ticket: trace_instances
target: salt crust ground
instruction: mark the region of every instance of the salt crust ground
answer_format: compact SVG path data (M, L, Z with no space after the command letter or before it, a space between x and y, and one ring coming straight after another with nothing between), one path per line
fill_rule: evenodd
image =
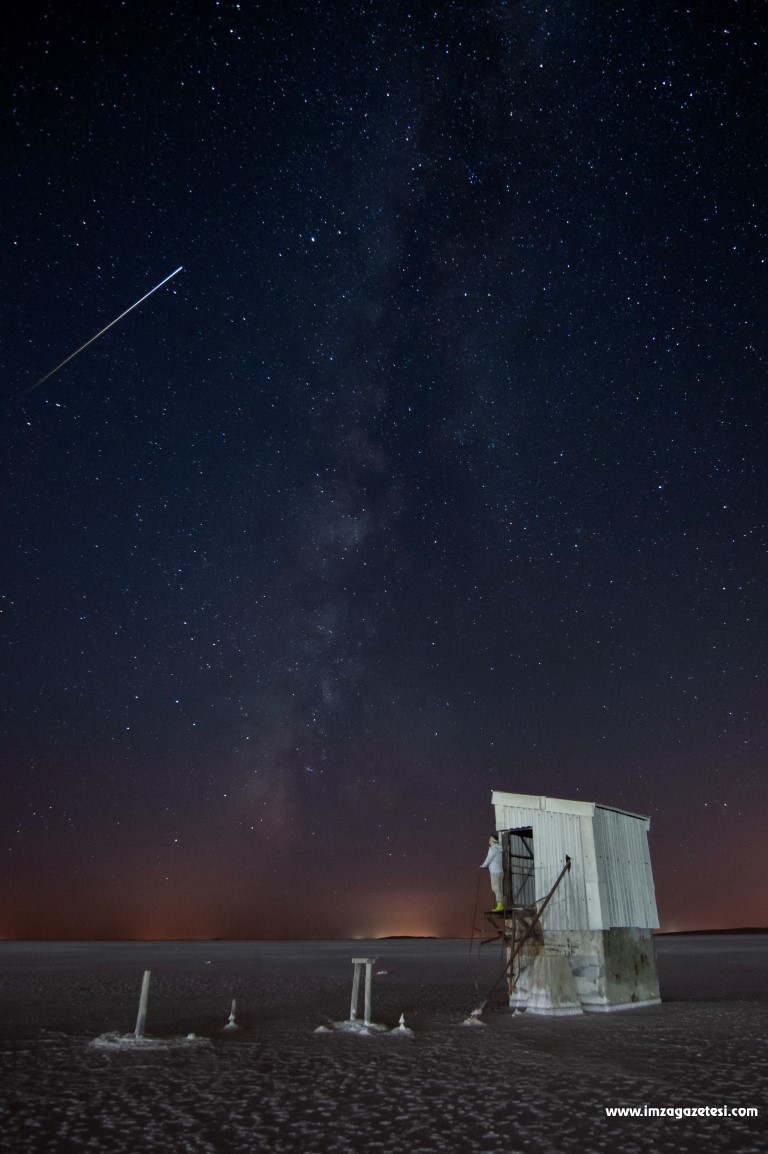
M88 1151L104 1154L233 1154L332 1151L337 1154L459 1152L478 1154L635 1154L713 1150L743 1154L768 1152L768 935L658 939L663 1005L619 1014L549 1019L512 1014L501 1003L484 1014L488 1029L462 1030L461 1023L500 972L496 947L469 964L467 942L205 943L0 943L0 1150L17 1153ZM373 1019L393 1028L404 1010L413 1038L314 1031L348 1016L353 957L369 954L379 958L373 990ZM608 1119L604 1105L699 1105L758 1106L760 1119ZM133 1029L143 968L152 969L147 1034L167 1042L163 1047L93 1047L93 1040L109 1031L124 1035ZM233 995L237 1000L238 1033L222 1033ZM206 1045L173 1045L191 1032Z

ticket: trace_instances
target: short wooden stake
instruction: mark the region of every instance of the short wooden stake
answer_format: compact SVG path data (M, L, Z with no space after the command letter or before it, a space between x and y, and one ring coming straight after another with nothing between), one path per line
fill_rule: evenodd
M231 1009L228 1021L223 1028L224 1031L228 1030L233 1031L239 1029L235 1019L236 1001L233 997L231 1004Z

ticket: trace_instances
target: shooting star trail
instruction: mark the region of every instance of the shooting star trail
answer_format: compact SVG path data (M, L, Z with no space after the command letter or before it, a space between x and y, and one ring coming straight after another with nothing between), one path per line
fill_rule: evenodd
M103 328L27 390L25 395L29 394L49 379L79 354L148 298L182 270L183 266L180 266L153 288Z

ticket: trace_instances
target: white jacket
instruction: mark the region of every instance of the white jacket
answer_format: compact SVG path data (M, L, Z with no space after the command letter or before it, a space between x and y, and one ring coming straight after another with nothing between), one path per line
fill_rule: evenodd
M499 845L495 844L490 846L485 860L480 868L488 868L490 873L497 874L503 873L502 855L502 851Z

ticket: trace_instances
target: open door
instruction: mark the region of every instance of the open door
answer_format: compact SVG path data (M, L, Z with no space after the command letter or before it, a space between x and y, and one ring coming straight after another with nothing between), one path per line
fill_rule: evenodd
M522 827L501 832L501 842L503 855L504 875L505 907L510 908L529 907L535 905L535 864L533 842L533 831L531 827Z

